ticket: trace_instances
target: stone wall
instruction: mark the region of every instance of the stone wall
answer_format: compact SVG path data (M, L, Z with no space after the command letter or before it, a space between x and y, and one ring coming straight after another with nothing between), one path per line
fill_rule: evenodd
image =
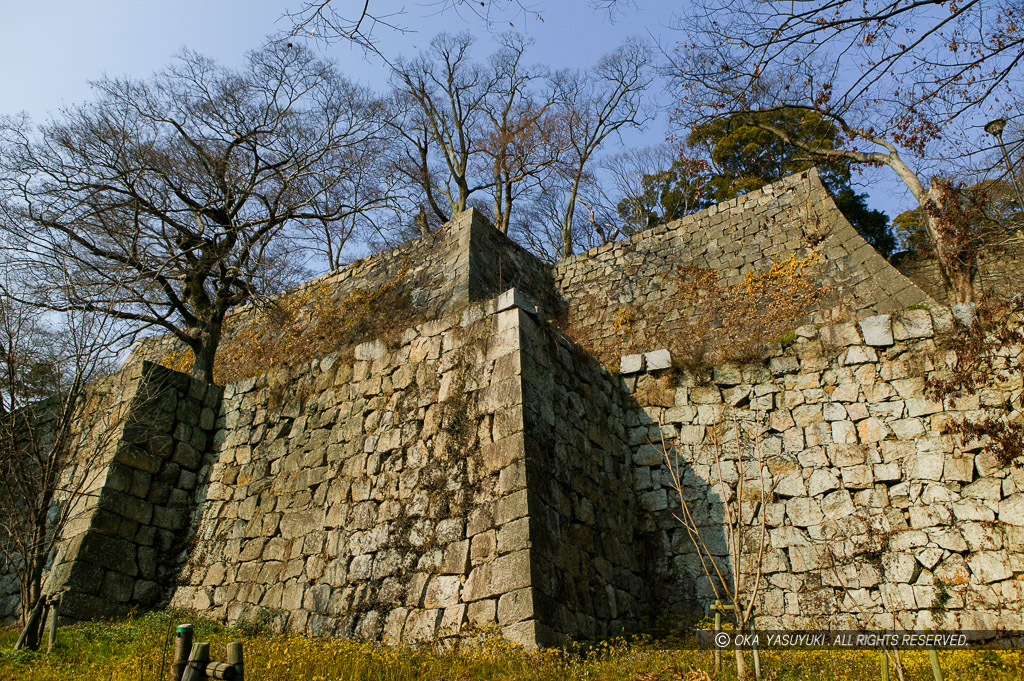
M900 274L869 246L843 217L813 169L680 219L639 233L630 238L596 248L557 263L553 269L555 285L568 306L567 323L576 337L599 349L622 347L623 335L616 325L615 311L626 307L633 313L634 327L655 322L671 334L688 334L688 310L665 307L667 302L679 288L678 267L686 264L718 271L720 286L738 285L748 273L764 270L791 257L805 258L814 253L820 284L836 288L829 301L839 312L855 318L890 312L931 299L912 282Z
M636 629L649 608L645 584L646 546L637 532L640 509L630 483L631 454L627 429L637 410L617 375L608 371L559 332L526 318L522 325L522 355L527 463L526 476L530 493L529 524L532 552L534 606L544 627L539 642L552 645L568 638L604 638Z
M19 585L17 575L13 567L8 564L6 558L0 557L0 626L7 626L15 623L20 613L19 606L20 600Z
M132 360L110 393L119 416L91 422L114 441L86 511L73 526L51 578L51 590L66 590L70 617L110 614L163 603L173 582L171 601L229 619L269 618L288 630L407 642L458 636L484 626L531 647L634 630L662 609L702 615L713 595L679 519L661 440L679 454L680 472L705 539L726 569L731 559L722 507L743 475L749 493L759 467L747 464L754 442L766 458L771 498L757 512L766 519L765 585L758 604L759 627L866 622L887 627L1020 625L1024 530L1024 479L1019 468L1001 468L981 442L962 443L948 432L951 418L979 419L987 409L1021 401L1020 376L1012 376L972 397L935 405L924 394L924 380L947 370L951 357L938 336L952 326L948 311L903 308L931 300L872 251L840 215L813 172L547 268L468 212L429 237L323 277L338 300L361 287L379 286L404 270L425 320L389 341L369 340L348 351L219 387L199 387L185 376ZM811 252L821 255L822 275L837 283L854 321L826 327L800 326L787 347L771 346L765 362L714 367L702 381L679 374L666 350L621 359L621 375L601 364L552 326L549 318L565 310L584 340L615 350L624 344L605 312L622 304L679 321L685 311L666 309L677 264L719 269L725 284L778 260ZM134 353L137 361L166 350L157 342ZM717 482L716 440L723 451L724 485Z
M532 614L508 605L502 596L530 586L523 448L522 392L518 375L518 308L501 309L496 301L410 329L395 348L376 341L357 346L352 361L329 355L293 374L280 371L226 386L213 447L215 461L195 529L198 545L173 602L236 620L269 615L285 628L313 633L413 641L456 635L467 626L499 626L509 638L532 641Z
M1006 299L1021 293L1021 272L1024 267L1024 231L1018 231L1015 236L998 244L987 244L982 247L978 255L979 265L979 277L982 289L986 294L998 298ZM929 255L905 253L894 257L894 266L904 275L935 300L945 304L953 303L946 292L938 265L934 257Z
M472 242L465 248L470 254L470 278L468 282L468 301L487 300L513 287L539 308L543 318L558 316L564 304L554 288L551 268L486 222L480 214L472 209L456 218L471 225L469 236Z
M401 289L408 292L414 316L418 319L431 319L460 310L470 303L489 299L509 288L516 287L540 303L552 314L560 305L551 285L551 272L539 260L489 225L479 212L469 209L435 232L325 274L285 292L283 296L299 296L312 289L317 296L328 295L339 305L353 292L376 290L391 282L398 282ZM172 335L162 335L142 339L133 349L128 365L144 360L157 362L184 346ZM261 308L253 304L247 304L229 312L221 342L225 342L241 329Z
M121 615L136 607L148 608L167 602L171 586L185 554L189 513L195 501L193 494L203 470L208 433L212 425L220 388L193 383L188 377L146 362L118 375L85 405L87 431L82 436L93 438L92 446L101 450L85 495L79 497L43 590L50 594L65 592L61 614L65 619L82 620Z
M972 629L1019 628L1024 624L1024 468L1002 466L980 441L963 442L948 428L953 419L979 420L992 407L1011 407L1011 419L1021 423L1022 380L1019 371L983 389L978 395L934 403L925 393L926 378L945 375L954 357L936 339L952 325L948 310L937 308L867 318L856 324L798 329L798 341L760 365L715 367L707 382L675 379L664 372L630 374L627 380L648 418L631 433L635 445L633 479L645 515L645 529L658 533L660 548L655 554L668 605L682 611L696 603L705 609L715 596L699 565L692 541L674 516L680 505L660 446L659 423L663 425L669 448L678 454L684 488L705 539L725 569L735 559L726 540L722 499L735 499L738 479L744 475L747 496L760 489L755 450L762 452L767 469L768 503L758 511L756 498L748 499L747 512L757 515L749 524L747 561L755 560L760 514L768 523L763 564L765 578L758 603L758 626L765 628L866 625L891 629L956 628ZM722 486L715 457L717 439L723 458ZM1011 358L1022 350L1008 347Z

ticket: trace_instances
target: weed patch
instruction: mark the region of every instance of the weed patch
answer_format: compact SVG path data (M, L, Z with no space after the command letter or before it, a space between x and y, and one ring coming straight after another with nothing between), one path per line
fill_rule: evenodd
M342 351L366 340L378 338L393 343L398 333L422 320L408 293L415 287L403 268L395 277L373 290L355 290L340 300L336 299L331 285L325 282L315 283L239 314L230 315L225 321L223 336L214 364L214 382L224 384L262 374L276 367L299 365L326 354ZM164 366L185 373L191 370L193 355L190 348L168 352L157 361Z
M669 348L679 369L698 376L715 364L725 361L743 363L762 360L766 346L772 343L796 341L794 328L808 321L808 316L833 294L832 288L822 285L818 258L813 252L802 258L795 256L774 263L766 269L748 272L740 282L729 285L721 283L719 271L690 265L679 266L667 284L665 297L655 306L602 306L592 297L582 297L568 309L565 332L578 344L605 364L616 364L620 355Z
M948 374L942 377L932 376L926 383L927 392L932 399L942 402L964 396L977 395L992 386L1018 391L1017 404L1010 398L1001 404L990 403L983 417L953 419L949 429L963 441L984 440L1003 465L1024 465L1024 426L1017 411L1024 407L1024 326L1022 319L1024 303L1018 301L1015 305L1000 303L978 306L974 324L956 323L954 329L942 341L944 346L953 351L955 358Z
M380 681L475 680L550 681L597 679L604 681L699 681L735 679L735 672L727 658L721 674L715 675L712 651L681 648L671 641L644 638L607 640L557 649L530 652L489 632L448 644L397 645L233 629L181 610L159 612L115 622L84 623L61 629L58 648L48 653L15 654L10 649L18 633L12 629L0 630L0 678L24 681L163 681L170 677L167 644L176 623L191 622L195 625L195 640L211 642L211 658L223 661L227 642L242 641L245 650L246 678L252 681L279 681L296 678L311 681L373 679ZM767 650L760 653L767 678L779 681L876 681L879 675L877 651L825 650ZM939 652L945 678L951 681L972 681L980 677L992 681L1024 681L1024 651L989 651ZM907 679L932 678L926 651L905 651L901 654Z

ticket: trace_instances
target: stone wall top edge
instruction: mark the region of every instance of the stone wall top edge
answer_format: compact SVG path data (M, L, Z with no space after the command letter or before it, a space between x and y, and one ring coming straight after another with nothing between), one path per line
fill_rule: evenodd
M426 320L405 329L397 334L399 338L422 335L436 335L455 328L464 328L511 309L517 309L532 315L537 313L531 302L512 288L486 300L472 302L462 308L436 318ZM234 392L236 387L247 382L257 382L270 376L281 374L304 374L315 366L338 361L346 351L335 351L314 358L300 365L275 367L261 374L237 380L220 387L229 392ZM365 340L351 347L357 359L365 352L371 352L371 348L382 342L379 337ZM146 361L154 366L165 368L160 365Z
M809 323L795 328L796 342L782 347L779 352L766 352L759 363L770 363L774 358L786 357L796 354L800 345L805 342L819 340L837 349L841 356L854 347L882 350L903 343L912 343L933 339L953 330L958 318L955 310L949 306L934 303L911 307L896 312L871 316L862 319L832 323ZM650 347L643 353L622 355L619 374L629 374L655 370L671 366L671 359L652 369L649 364L650 356L660 353L668 354L667 349ZM722 361L709 368L713 371L725 367L737 366L736 362Z
M720 213L739 206L754 196L761 194L767 195L784 194L801 185L807 184L809 191L820 191L827 195L827 191L821 181L816 167L786 177L743 195L719 203L671 222L651 227L617 241L594 247L586 251L566 258L554 264L553 269L556 272L567 269L580 262L596 258L599 255L619 247L625 247L668 232L684 229L692 232L692 225L712 217Z
M272 296L274 298L297 293L324 283L335 283L358 275L375 268L381 263L400 257L418 246L431 247L439 240L444 238L448 233L450 229L456 229L461 226L452 221L441 228L425 236L413 237L392 248L372 254L330 271L326 272ZM254 305L250 302L228 311L229 316L241 313Z

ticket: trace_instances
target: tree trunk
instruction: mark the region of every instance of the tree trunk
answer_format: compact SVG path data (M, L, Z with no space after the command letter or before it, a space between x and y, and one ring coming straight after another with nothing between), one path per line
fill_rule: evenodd
M24 627L15 645L15 650L24 649L35 650L38 648L39 640L38 633L39 627L38 625L44 604L44 600L41 596L37 597L31 610Z
M933 246L941 274L953 300L957 303L975 303L980 297L980 285L976 249L969 247L965 240L971 238L969 234L956 234L957 229L969 230L971 225L959 225L943 226L937 214L944 206L946 198L934 178L927 191L915 174L893 150L884 162L893 169L918 201L921 210L926 216L926 229ZM960 244L952 243L960 239Z
M512 182L506 182L504 192L504 206L499 223L500 223L499 229L502 233L507 235L510 227L512 205L513 201L512 190Z
M735 651L737 678L741 681L745 681L748 677L745 660L742 649L736 646Z
M572 230L575 208L576 199L578 191L578 181L575 181L571 189L568 202L563 219L563 234L562 257L567 258L573 255Z
M197 345L193 346L194 360L191 377L205 383L212 383L214 379L214 365L216 352L221 338L222 322L210 322L207 329L199 331Z
M423 237L427 236L430 232L426 209L425 207L421 206L417 214L414 219L416 226L420 236Z
M965 253L957 253L957 248L949 243L937 217L932 215L927 215L927 220L929 235L932 241L937 262L942 276L953 302L967 304L979 302L981 295L979 273L976 252L968 246Z
M468 184L464 176L462 177L456 177L455 181L458 191L458 197L456 203L453 207L453 216L466 210L468 204L469 190Z

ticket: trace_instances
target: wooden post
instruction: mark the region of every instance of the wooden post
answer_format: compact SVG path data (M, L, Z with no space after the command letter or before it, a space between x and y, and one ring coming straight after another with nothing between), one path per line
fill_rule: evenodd
M192 648L193 628L192 624L181 624L176 627L172 667L174 681L181 681L187 667L189 658L189 654Z
M721 612L735 610L735 605L723 605L718 598L710 608L715 611L715 633L721 631ZM716 674L721 673L721 650L716 643L715 650L715 664ZM759 669L759 658L756 662Z
M210 644L207 642L198 642L193 644L192 648L182 681L201 681L207 678L206 673L206 668L209 662L209 652Z
M714 620L714 630L716 634L721 630L721 601L717 599L711 609L715 611ZM717 635L714 651L714 660L716 677L721 673L721 650L717 643Z
M220 662L207 662L205 669L206 678L228 681L233 681L237 678L236 673L236 669L234 665Z
M62 601L63 595L55 597L51 600L49 619L48 649L52 649L56 642L58 627L58 622L60 607Z
M937 650L932 646L928 651L929 658L931 663L932 672L934 681L943 681L943 676L938 657Z
M226 650L227 656L227 662L235 667L235 681L244 681L244 670L243 647L241 642L232 642L227 644Z
M756 681L761 681L761 667L758 647L755 642L752 646L752 652L754 664ZM751 620L749 626L749 630L752 637L756 634Z

